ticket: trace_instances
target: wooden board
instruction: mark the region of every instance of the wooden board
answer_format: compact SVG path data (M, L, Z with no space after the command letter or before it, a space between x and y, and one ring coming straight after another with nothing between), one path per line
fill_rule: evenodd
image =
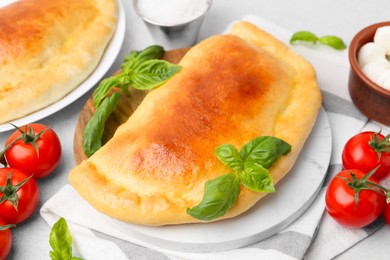
M140 91L130 87L130 96L122 95L118 105L116 109L113 113L107 120L102 140L103 144L111 138L115 132L118 126L127 121L127 120L135 110L142 101L148 91ZM82 146L82 137L84 128L89 120L92 116L95 110L93 103L92 95L87 101L81 111L80 114L75 131L74 138L74 160L76 165L80 163L88 157L84 153ZM178 49L174 50L168 51L164 54L163 59L176 64L178 63L188 50L189 49Z

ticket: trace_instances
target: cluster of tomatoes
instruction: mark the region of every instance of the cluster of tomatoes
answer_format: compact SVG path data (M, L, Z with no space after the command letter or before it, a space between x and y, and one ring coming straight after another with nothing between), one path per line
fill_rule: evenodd
M5 259L9 253L12 243L12 236L10 228L28 219L36 210L39 200L39 188L37 184L36 179L48 176L58 166L61 156L61 145L58 136L53 130L42 124L31 124L20 128L15 126L17 130L8 137L5 147L0 153L0 161L5 167L0 169L0 259Z
M359 133L348 140L344 146L342 156L343 170L336 175L331 181L327 189L326 196L326 209L330 216L340 224L346 227L353 228L360 228L368 225L375 221L379 216L383 215L388 225L390 225L390 190L380 184L380 182L390 176L390 135L386 136L370 131Z

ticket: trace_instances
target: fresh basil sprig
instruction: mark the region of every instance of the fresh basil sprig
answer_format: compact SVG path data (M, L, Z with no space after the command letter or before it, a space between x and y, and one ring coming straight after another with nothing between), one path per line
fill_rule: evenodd
M218 147L215 152L216 157L223 163L232 169L234 173L222 175L212 180L206 182L202 201L197 205L192 208L187 208L187 213L195 218L206 221L212 220L224 215L235 203L240 192L240 184L242 184L250 190L258 192L274 192L275 189L272 178L268 170L274 163L279 158L283 155L287 155L291 150L291 145L280 139L272 136L264 136L255 138L243 146L240 152L231 144L224 144Z
M226 174L218 177L212 180L206 182L204 195L201 203L190 209L187 209L187 213L196 218L201 220L208 221L219 217L224 215L235 203L238 197L240 190L240 182L239 178L237 174Z
M101 147L101 136L102 138L105 123L110 114L114 111L119 101L119 96L115 95L115 97L109 96L110 90L114 87L119 88L118 93L124 92L129 95L129 86L141 90L149 90L161 85L178 72L182 68L178 65L172 64L166 61L160 60L165 51L161 46L153 45L141 51L132 51L125 57L121 67L121 73L102 80L93 93L93 101L96 111L89 121L83 132L83 146L84 152L87 156L91 156L95 152Z
M317 43L318 39L318 38L314 33L306 31L299 31L295 33L294 33L290 40L290 44L293 44L300 41L313 43L313 44Z
M148 47L142 51L132 51L125 57L121 67L121 72L118 74L103 80L93 93L94 106L97 108L105 97L106 97L112 87L117 87L126 92L129 87L134 87L138 89L151 89L162 84L180 70L181 66L167 62L159 59L163 56L165 50L160 46L154 45Z
M222 162L229 167L238 172L243 170L243 161L240 154L234 146L230 144L223 144L218 147L215 152L215 156Z
M128 81L127 81L125 76L123 75L116 75L118 76L113 76L102 80L97 89L93 92L93 96L94 106L96 109L100 106L102 102L107 96L110 91L111 88L116 87L120 87L120 88L124 85L126 85Z
M121 66L121 70L123 71L127 71L137 67L144 62L150 60L157 59L161 59L165 52L163 48L162 47L157 45L153 45L148 47L142 51L136 51L134 50L129 53L129 55L125 56L123 64Z
M172 64L166 61L162 60L149 60L142 63L135 67L130 75L130 84L135 88L141 90L145 90L152 89L166 82L169 78L180 70L180 66Z
M261 165L257 163L251 162L246 162L244 168L244 169L240 174L240 178L243 185L249 189L253 191L260 192L265 192L270 193L275 192L275 189L271 175L270 175L268 170Z
M72 237L65 219L61 217L53 226L50 235L49 242L53 250L49 252L50 258L53 260L81 260L81 258L76 257L72 256Z
M96 110L91 120L89 120L84 129L83 136L83 141L82 139L83 145L84 153L89 157L101 147L101 141L104 131L105 123L109 116L115 109L120 99L121 93L117 92L104 99L100 106Z
M319 43L323 45L327 45L332 47L337 50L344 50L346 47L345 43L342 40L342 39L336 36L323 36L319 38Z
M346 46L342 39L336 36L332 36L326 35L328 36L317 37L314 33L306 31L299 31L295 33L294 33L290 39L290 44L295 44L298 42L306 42L310 43L315 44L319 43L320 44L329 46L337 50L342 50L346 48Z
M270 168L275 161L282 155L285 155L289 153L291 149L291 145L290 145L281 139L271 136L264 136L260 137L256 137L242 147L240 154L244 162L251 162L256 163L261 165L265 168Z

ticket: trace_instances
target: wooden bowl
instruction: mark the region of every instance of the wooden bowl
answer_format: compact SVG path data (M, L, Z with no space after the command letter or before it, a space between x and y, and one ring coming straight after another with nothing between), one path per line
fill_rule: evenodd
M349 60L350 64L349 83L348 82L350 96L356 107L369 118L385 125L390 126L390 91L385 89L378 85L368 78L362 70L358 63L357 56L359 50L365 43L372 42L377 28L385 26L390 26L390 21L388 22L383 22L371 25L363 29L356 34L352 40L349 47Z

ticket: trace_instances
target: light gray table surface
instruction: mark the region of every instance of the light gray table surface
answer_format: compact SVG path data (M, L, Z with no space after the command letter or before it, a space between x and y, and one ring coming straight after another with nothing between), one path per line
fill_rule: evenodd
M199 35L200 40L223 31L230 22L237 20L248 14L258 15L293 32L301 30L308 30L320 35L334 34L343 38L346 43L350 42L354 35L362 28L373 23L390 20L390 0L297 0L293 1L289 0L215 0L205 19ZM67 177L69 171L74 166L73 155L73 135L80 111L89 95L90 92L60 111L44 119L39 121L53 128L59 136L62 144L62 161L60 165L52 175L44 179L38 180L39 187L41 192L39 207L68 182ZM13 234L13 245L9 259L49 259L50 246L48 242L50 232L50 228L40 216L38 209L30 219L12 230ZM154 43L142 20L135 14L131 0L122 0L126 15L126 33L124 42L116 61L106 75L110 75L119 68L123 56L133 49L142 49ZM388 226L384 226L373 235L357 244L339 257L341 259L388 259L390 255L390 231ZM4 144L7 136L12 132L0 133L0 145Z

